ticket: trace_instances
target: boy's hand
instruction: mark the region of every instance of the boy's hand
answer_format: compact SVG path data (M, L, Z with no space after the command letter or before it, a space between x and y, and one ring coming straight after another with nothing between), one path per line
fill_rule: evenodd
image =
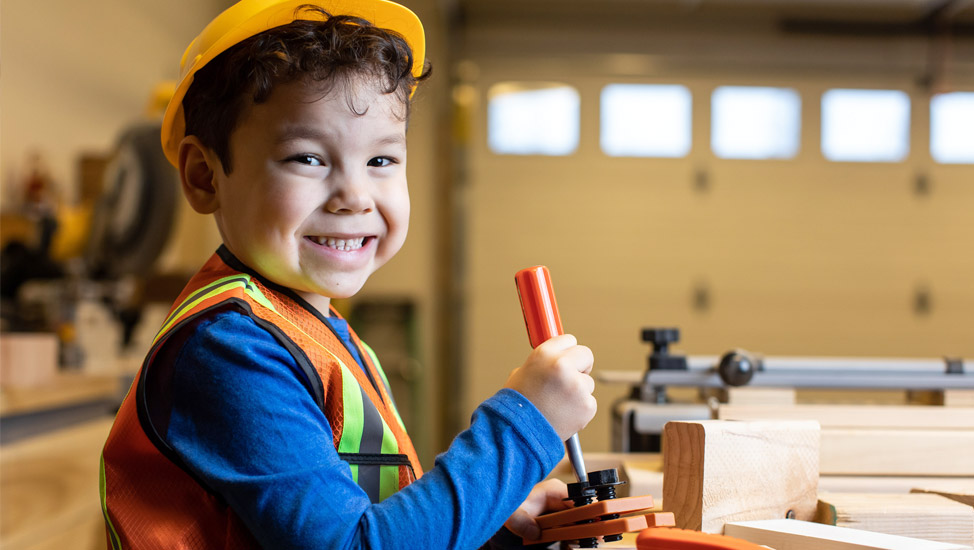
M594 389L594 381L589 374L594 362L594 357L589 347L578 345L574 335L560 335L547 340L532 351L523 365L513 371L504 386L518 391L533 403L550 423L561 439L565 440L585 427L595 414L597 405L592 393Z
M541 531L534 518L544 513L558 511L572 507L571 502L563 500L568 496L566 483L556 479L549 479L536 485L525 500L504 524L507 529L526 540L535 540L539 538Z

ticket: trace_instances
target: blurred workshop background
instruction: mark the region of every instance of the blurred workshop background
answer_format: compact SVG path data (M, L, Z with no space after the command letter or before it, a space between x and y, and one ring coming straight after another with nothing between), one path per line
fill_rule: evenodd
M594 350L597 369L644 372L650 347L640 337L646 327L679 327L683 354L718 355L737 347L770 355L912 358L974 358L974 1L960 0L405 0L426 25L434 77L418 91L409 130L409 176L413 209L409 239L401 253L340 307L383 360L406 422L426 467L530 351L513 282L516 270L541 263L550 267L565 329ZM113 408L122 397L169 305L187 279L220 243L214 223L187 208L158 146L158 124L181 52L207 21L231 4L228 0L123 1L4 0L0 8L0 167L2 326L1 475L2 549L99 548L97 463ZM610 450L611 405L631 391L627 384L598 383L599 414L580 436L586 452ZM850 401L905 402L916 397L900 392L859 392Z

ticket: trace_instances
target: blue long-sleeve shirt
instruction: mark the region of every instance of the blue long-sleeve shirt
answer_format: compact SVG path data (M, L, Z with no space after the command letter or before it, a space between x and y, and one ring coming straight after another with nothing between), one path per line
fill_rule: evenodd
M221 312L199 323L174 357L172 407L166 440L201 480L226 500L264 547L297 549L374 548L466 549L479 547L495 534L532 488L547 475L564 453L561 440L533 404L520 394L505 388L479 406L473 415L470 428L459 435L446 453L437 457L435 466L417 481L378 504L372 504L334 448L331 427L312 395L305 375L285 348L249 317L233 310Z

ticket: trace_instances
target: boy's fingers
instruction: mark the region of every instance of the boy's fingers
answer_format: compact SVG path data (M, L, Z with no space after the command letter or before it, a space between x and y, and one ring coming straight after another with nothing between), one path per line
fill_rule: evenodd
M581 345L577 345L570 351L568 353L573 361L575 361L579 368L579 372L589 374L594 366L594 355L589 347Z
M557 353L568 349L577 345L577 340L572 334L564 334L553 337L539 345L537 349L551 353Z
M594 378L586 374L582 383L583 385L583 389L589 394L593 394L595 387L595 383Z
M505 525L511 532L527 540L537 540L540 536L540 528L534 519L524 509L520 508L508 519Z

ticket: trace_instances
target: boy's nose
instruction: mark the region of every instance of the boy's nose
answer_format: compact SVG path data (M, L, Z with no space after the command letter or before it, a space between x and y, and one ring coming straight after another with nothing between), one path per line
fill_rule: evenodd
M355 174L344 174L339 177L325 205L328 212L348 214L368 212L374 208L374 204L367 181L363 176Z

